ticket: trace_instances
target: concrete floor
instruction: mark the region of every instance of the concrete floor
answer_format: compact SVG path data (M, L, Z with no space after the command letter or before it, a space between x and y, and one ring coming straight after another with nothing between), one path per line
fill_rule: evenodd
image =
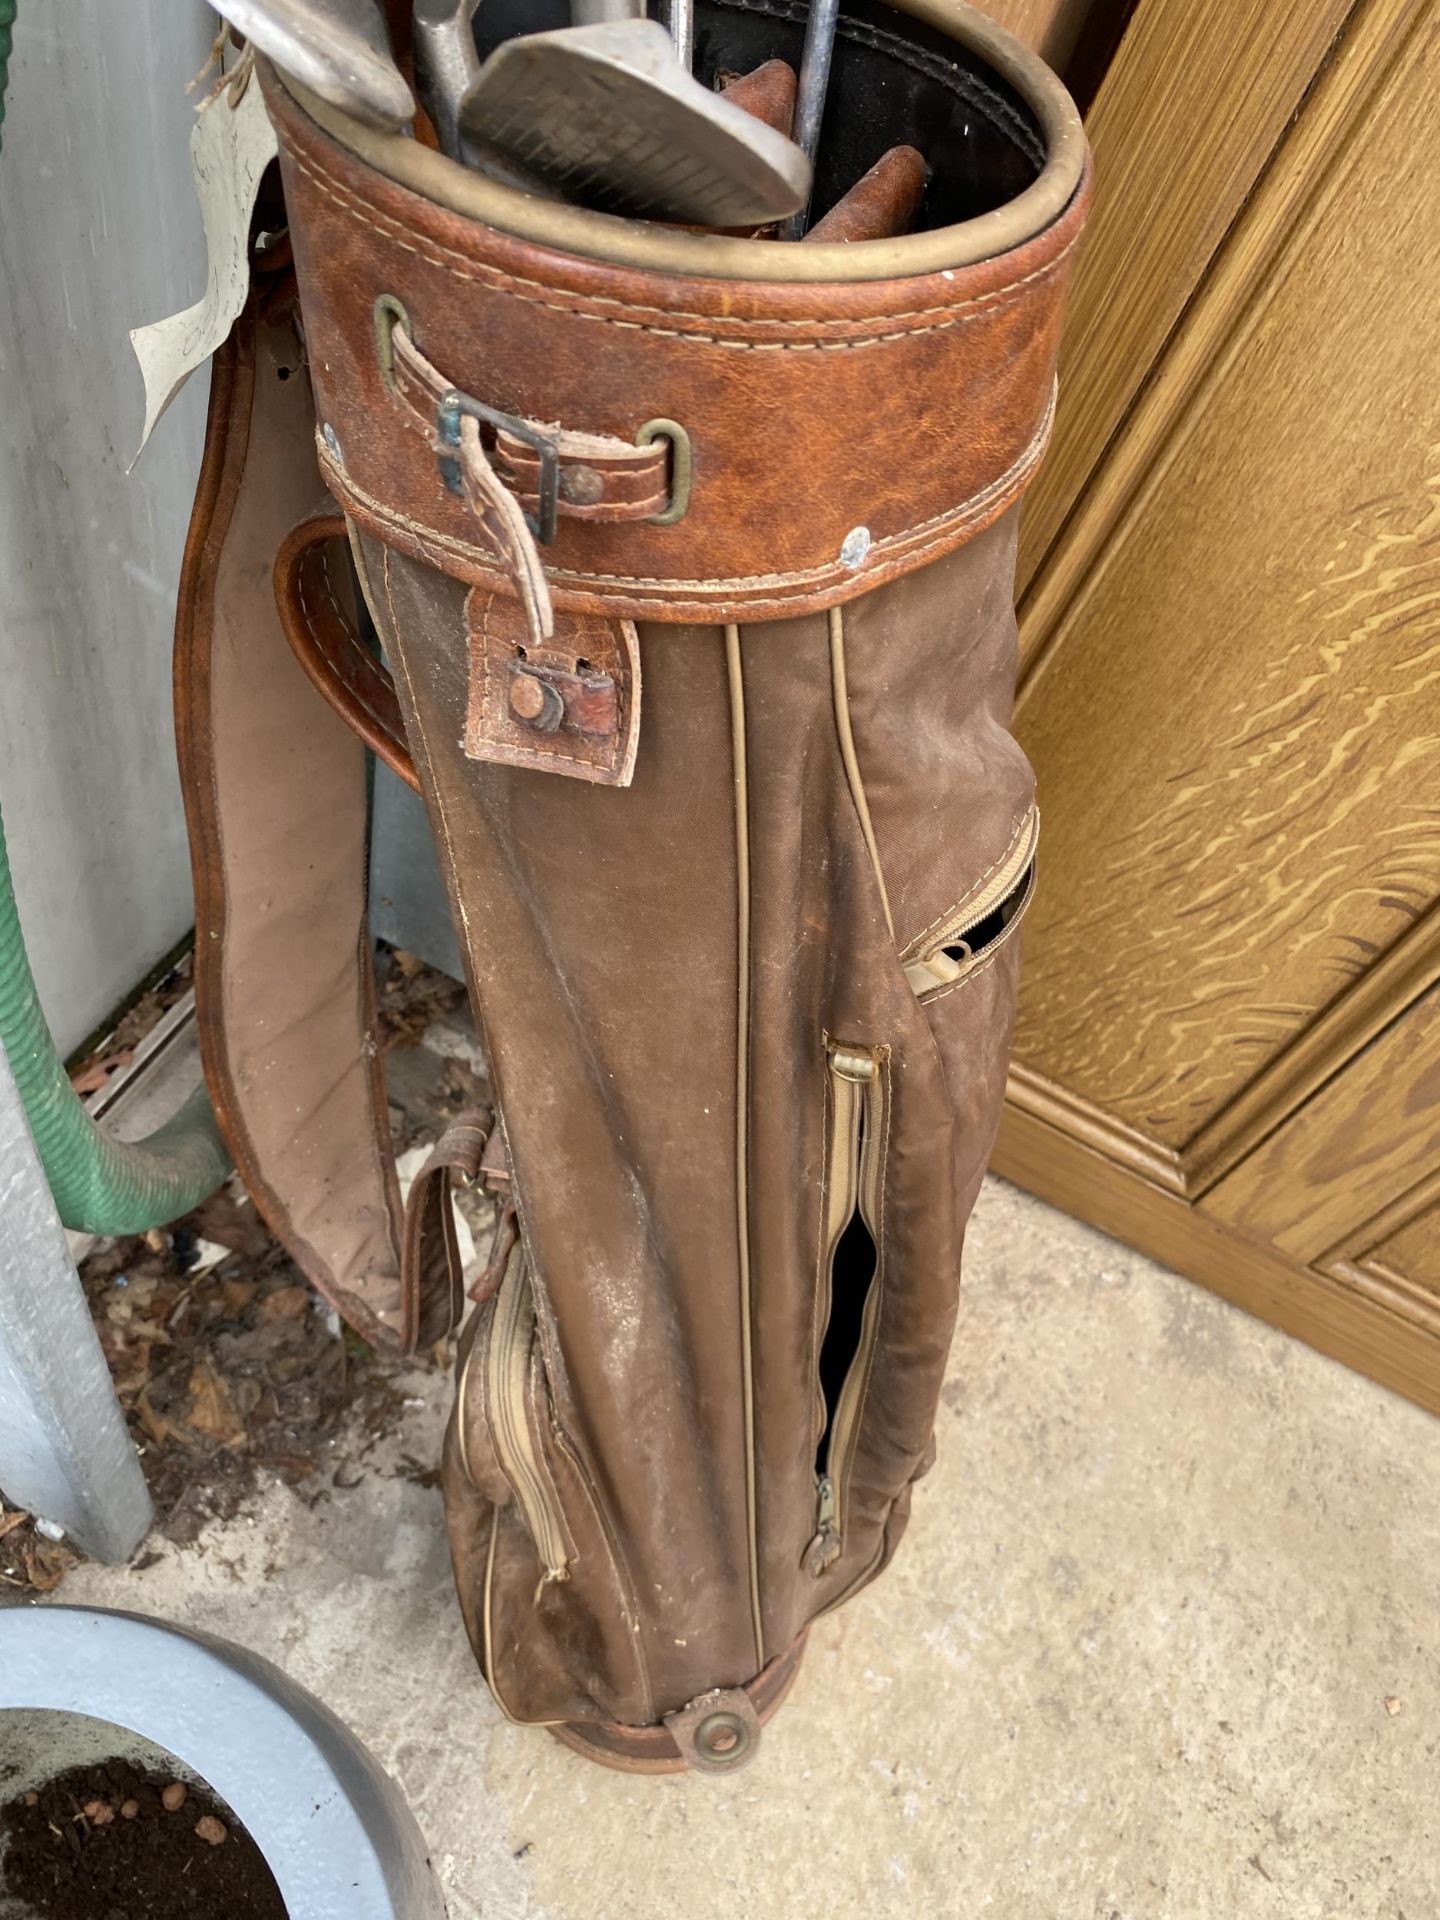
M404 1785L429 1836L456 1920L716 1920L716 1916L998 1916L1000 1920L1433 1920L1440 1911L1436 1762L1440 1733L1440 1423L1013 1189L990 1182L971 1231L964 1312L940 1424L940 1452L897 1562L882 1582L816 1629L798 1684L751 1769L729 1782L613 1776L500 1719L471 1662L451 1595L437 1493L379 1471L313 1509L277 1487L254 1512L140 1573L83 1567L64 1584L64 1600L128 1606L211 1629L269 1654L345 1716ZM419 1371L398 1453L434 1450L446 1383Z

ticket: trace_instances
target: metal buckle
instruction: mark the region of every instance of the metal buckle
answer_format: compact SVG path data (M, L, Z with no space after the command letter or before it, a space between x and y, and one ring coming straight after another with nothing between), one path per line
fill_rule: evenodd
M463 492L459 454L462 418L467 416L501 429L532 449L541 463L537 514L524 513L526 523L540 544L548 544L555 538L559 485L559 449L555 438L516 416L488 407L461 390L449 389L437 404L436 425L441 446L437 456L440 474L448 490L458 495Z

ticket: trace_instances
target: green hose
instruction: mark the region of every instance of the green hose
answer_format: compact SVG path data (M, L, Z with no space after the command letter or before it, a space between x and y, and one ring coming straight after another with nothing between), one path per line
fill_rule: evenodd
M23 941L0 818L0 1036L58 1212L67 1228L102 1234L135 1233L174 1220L194 1208L226 1179L231 1169L205 1088L199 1088L172 1119L143 1141L129 1145L109 1137L93 1122L71 1085L44 1018Z
M8 77L8 66L12 47L13 27L16 15L17 0L0 0L0 123L3 123L5 99Z
M26 1117L61 1219L69 1228L100 1234L135 1233L174 1220L194 1208L226 1179L231 1169L205 1088L197 1089L176 1116L142 1142L127 1145L110 1138L94 1124L72 1087L45 1022L24 944L10 874L3 824L0 818L0 1042L14 1076ZM0 0L0 121L3 113L16 0Z

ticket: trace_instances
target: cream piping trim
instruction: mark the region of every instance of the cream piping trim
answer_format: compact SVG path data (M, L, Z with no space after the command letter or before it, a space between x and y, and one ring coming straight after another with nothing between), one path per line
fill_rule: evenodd
M740 1279L743 1411L750 1598L757 1673L765 1666L763 1622L759 1591L754 1388L748 1177L749 1128L750 970L751 923L747 752L743 672L739 627L729 623L725 628L725 649L731 713L732 762L734 783L737 872L737 948L736 1169L737 1245Z
M894 923L854 740L849 709L845 654L843 607L836 606L828 612L832 682L836 723L842 759L851 794L872 866L891 942L895 939Z

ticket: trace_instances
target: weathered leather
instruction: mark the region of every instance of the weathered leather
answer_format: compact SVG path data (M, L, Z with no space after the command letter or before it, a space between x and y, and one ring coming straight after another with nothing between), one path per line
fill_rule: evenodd
M348 574L348 545L345 519L329 511L296 524L282 544L275 562L275 598L284 634L307 677L359 738L411 787L419 791L419 782L404 735L402 718L389 673L365 645L352 614L343 609L335 588L336 575Z
M458 1303L447 1183L479 1173L505 1200L461 1343L443 1476L457 1590L476 1652L504 1712L643 1770L716 1754L703 1726L718 1694L752 1740L788 1684L806 1628L886 1565L933 1452L934 1415L957 1308L960 1244L999 1114L1034 845L1033 776L1011 733L1015 504L1048 422L1060 288L1083 215L1084 185L1035 232L983 210L1006 243L977 264L974 234L956 228L955 267L888 279L760 281L609 265L465 218L397 184L309 115L271 73L325 479L348 517L358 577L394 683L346 633L344 597L320 591L340 529L314 513L279 553L278 606L250 654L268 672L285 642L346 721L419 781L434 830L497 1102L427 1168L400 1231L385 1148L354 1149L359 1081L346 1080L349 1173L336 1169L326 1204L378 1225L364 1246L347 1246L333 1216L310 1270L365 1327L413 1344L444 1328ZM525 428L558 425L561 475L596 465L549 541L485 528L444 467L464 450L427 418L452 383ZM1021 95L973 76L996 31L954 6L974 97L988 113L1004 193L1038 160ZM624 452L647 419L683 424L696 456L689 511L668 527L632 511L658 469ZM325 1034L296 1024L316 994L287 982L298 1103L325 1127L324 1068L365 1043L363 1016ZM242 1109L221 1100L227 1127L265 1135L257 1198L291 1238L311 1172L285 1166L261 1085ZM469 457L537 519L539 463L474 421ZM331 844L306 820L293 850L267 845L283 887ZM224 1004L213 1061L270 1057ZM866 30L853 57L905 64L903 33ZM214 943L255 960L269 937L229 915ZM544 636L525 575L536 563L555 612ZM356 781L329 799L353 849ZM562 777L584 740L605 779ZM291 741L302 722L274 698L267 722ZM879 127L876 158L915 130ZM191 732L226 723L192 704Z
M357 524L399 550L470 582L504 588L508 578L461 501L438 484L432 437L386 382L376 350L375 301L400 298L415 346L451 385L511 415L628 443L654 418L677 420L693 445L696 479L687 515L671 526L563 517L544 561L556 605L580 613L673 620L778 618L828 606L937 558L991 523L1021 494L1049 436L1062 290L1086 209L1083 189L1056 223L1023 245L975 265L898 280L833 285L735 283L614 269L466 222L367 167L312 121L273 72L265 92L278 128L316 395L327 433L319 456L327 483ZM860 529L869 537L858 565L845 542Z

